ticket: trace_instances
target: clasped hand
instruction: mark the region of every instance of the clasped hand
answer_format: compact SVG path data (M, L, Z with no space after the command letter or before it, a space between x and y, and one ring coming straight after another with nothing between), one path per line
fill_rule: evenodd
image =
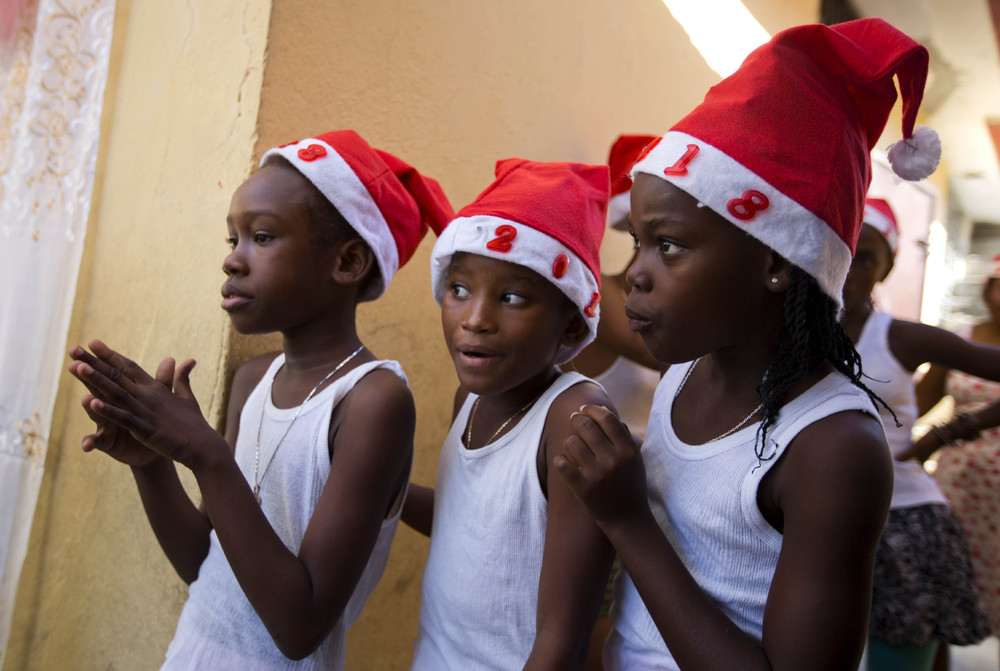
M172 358L163 359L153 378L137 364L111 349L98 339L88 342L91 352L79 346L70 349L69 354L73 360L68 367L69 372L82 382L90 393L84 396L81 402L88 415L96 424L97 430L83 439L82 449L87 452L97 449L128 465L139 468L149 465L161 456L190 466L193 455L191 435L204 428L218 436L204 418L190 385L189 376L195 365L195 360L186 360L178 366Z

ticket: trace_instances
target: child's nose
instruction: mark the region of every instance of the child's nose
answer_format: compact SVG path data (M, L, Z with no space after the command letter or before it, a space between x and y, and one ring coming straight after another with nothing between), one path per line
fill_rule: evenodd
M488 331L492 329L494 324L492 309L488 301L478 298L474 298L468 302L468 309L465 313L463 321L463 327L469 331L478 332Z
M225 257L222 268L227 277L237 274L245 274L246 270L246 265L241 252L239 244Z
M625 277L627 282L632 288L636 288L645 292L650 290L651 286L649 273L644 269L641 259L641 255L637 254L634 258L626 273Z

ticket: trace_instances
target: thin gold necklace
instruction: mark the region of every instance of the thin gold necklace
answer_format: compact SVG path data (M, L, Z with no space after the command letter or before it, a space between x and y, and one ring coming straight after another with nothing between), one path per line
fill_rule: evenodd
M321 386L357 355L365 347L362 345L343 360L316 384L298 407L292 419L287 426L278 441L258 480L258 470L260 447L260 435L267 402L271 397L274 375L270 380L265 398L262 406L256 439L254 470L254 484L253 491L257 504L261 504L260 488L272 462L285 437L305 406Z
M508 425L512 421L527 410L539 398L541 394L539 394L514 413L505 421L500 426L484 444L484 446L492 442ZM473 423L474 419L481 397L477 397L471 410L466 433L466 447L471 449L471 439Z
M763 403L761 403L748 415L736 425L724 433L705 442L705 444L716 442L731 435L741 429L759 412L763 409ZM695 367L700 362L700 358L694 361L685 374L673 397L675 401L684 387Z

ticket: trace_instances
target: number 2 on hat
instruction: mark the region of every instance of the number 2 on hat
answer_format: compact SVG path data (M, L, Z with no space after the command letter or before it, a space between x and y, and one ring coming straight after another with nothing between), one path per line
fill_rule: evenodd
M515 227L510 225L505 224L500 226L496 229L496 237L487 242L486 246L488 250L504 253L509 252L512 246L512 242L517 235L517 231Z

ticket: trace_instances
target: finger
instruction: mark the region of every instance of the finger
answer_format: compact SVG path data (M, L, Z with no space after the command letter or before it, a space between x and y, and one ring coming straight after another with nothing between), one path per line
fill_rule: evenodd
M618 445L627 444L634 448L634 441L631 433L622 421L605 406L587 405L580 408L580 413L594 422L609 442Z
M190 383L190 374L196 365L196 361L192 359L188 359L180 365L174 375L173 388L176 393L183 398L197 402Z
M150 435L151 431L151 427L133 414L123 409L110 404L106 403L99 399L96 399L91 402L90 407L92 411L100 417L116 425L138 437L142 437Z
M96 440L95 435L91 434L84 437L81 442L81 448L84 453L93 451L97 448L97 444Z
M102 361L110 367L110 371L104 372L105 376L127 389L132 389L132 383L147 382L153 380L144 369L133 361L113 350L99 340L92 340L89 344L92 352Z
M166 387L170 388L174 378L176 366L176 361L171 357L169 357L160 362L155 375L155 379Z
M582 486L583 475L577 463L564 453L560 453L553 457L553 466L557 472L567 483L572 491L576 492Z
M614 450L611 439L605 432L604 428L593 419L588 413L582 411L572 414L571 419L571 425L576 435L594 455L610 452Z
M119 407L129 407L133 404L134 400L130 393L119 384L124 380L120 373L116 379L111 379L87 364L80 362L76 367L76 376L84 382L91 394L101 401Z
M91 402L96 399L93 395L87 394L81 400L81 404L90 419L100 426L102 424L107 421L92 411L90 407Z

